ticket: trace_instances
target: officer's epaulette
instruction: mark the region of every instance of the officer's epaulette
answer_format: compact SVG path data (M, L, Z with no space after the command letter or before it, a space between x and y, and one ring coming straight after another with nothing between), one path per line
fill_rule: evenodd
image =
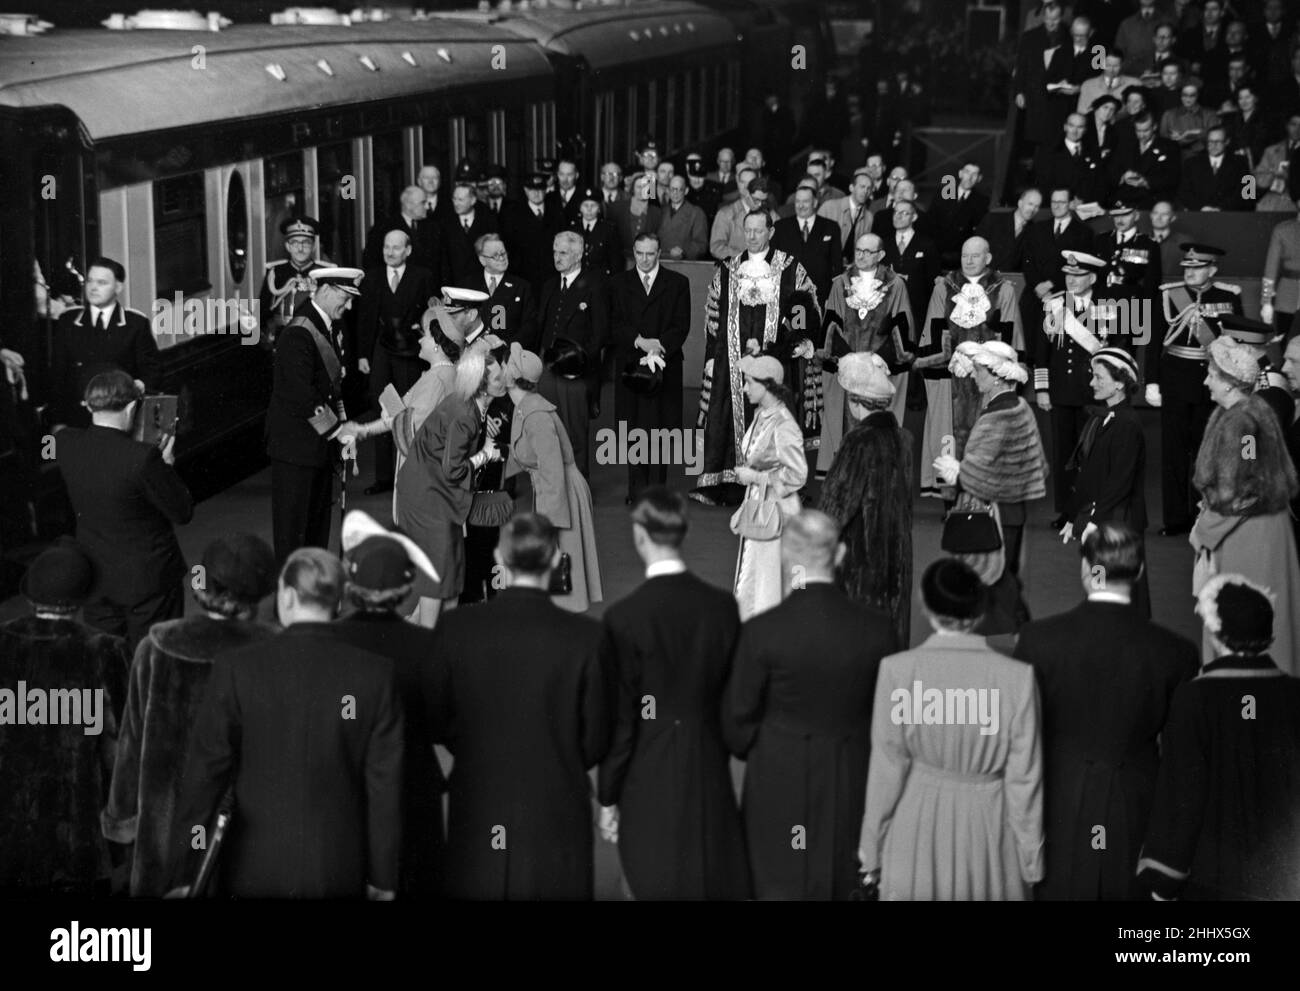
M149 315L138 309L130 307L124 307L125 313L134 313L146 319L150 319Z
M77 305L73 306L68 306L61 312L69 313L73 313L83 311L86 307L83 305Z
M1185 281L1176 281L1172 282L1159 285L1160 291L1181 287L1185 285Z
M1218 282L1214 282L1213 284L1216 288L1234 293L1239 295L1242 291L1240 286L1233 284Z
M1060 291L1052 292L1042 299L1044 303L1053 300L1063 298L1066 293L1065 289Z
M266 263L264 267L264 270L268 271L277 266L283 263L287 259L281 259Z

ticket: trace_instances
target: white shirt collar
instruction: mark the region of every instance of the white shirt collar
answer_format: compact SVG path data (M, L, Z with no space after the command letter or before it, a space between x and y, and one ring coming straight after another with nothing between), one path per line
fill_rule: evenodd
M1088 594L1088 601L1101 602L1108 602L1126 604L1131 604L1131 597L1120 593L1104 591L1097 591Z
M116 302L104 307L96 306L92 304L90 307L91 311L91 320L92 324L98 321L101 314L103 318L103 322L105 326L110 325L116 305Z
M405 262L398 266L388 266L391 272L395 272L400 280L404 273L406 265Z
M650 563L645 570L645 578L649 579L657 577L673 575L685 573L688 569L684 562L680 559L667 559Z
M654 268L647 273L645 272L638 272L643 282L648 277L652 287L657 277L660 267L657 263Z

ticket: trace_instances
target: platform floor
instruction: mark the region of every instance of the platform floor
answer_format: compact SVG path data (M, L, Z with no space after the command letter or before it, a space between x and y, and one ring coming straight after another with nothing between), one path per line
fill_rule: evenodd
M1155 620L1199 643L1200 626L1193 612L1191 589L1192 553L1185 538L1162 538L1154 534L1160 525L1158 412L1145 408L1141 413L1147 439L1148 459L1146 478L1148 512L1152 520L1147 549ZM589 615L599 617L606 603L625 597L642 580L643 570L633 548L624 497L627 485L624 467L593 465L591 484L605 603L594 605ZM1050 496L1032 507L1027 535L1026 597L1033 616L1044 616L1072 607L1081 597L1077 544L1065 547L1047 524L1053 516ZM269 468L197 506L193 522L178 533L187 561L198 562L206 544L218 534L246 530L271 541ZM708 508L691 502L691 526L685 547L686 562L698 575L724 588L731 584L735 564L736 540L727 527L732 510ZM938 556L942 505L938 500L917 498L914 507L914 569L917 576ZM389 520L391 495L365 496L361 491L373 481L369 450L363 442L359 477L349 479L348 507L363 509L385 523ZM622 898L616 848L596 838L596 886L598 899ZM603 414L593 428L613 427L613 393L607 388L602 403ZM0 621L25 613L26 604L13 597L0 605ZM917 644L929 631L920 609L913 606L912 643ZM693 484L681 467L670 468L670 484L686 492ZM908 411L906 424L919 446L923 413ZM1045 415L1037 412L1043 436L1051 438ZM733 776L739 785L744 765L733 760ZM268 619L274 614L270 599L262 607ZM693 395L688 394L687 409L694 409ZM337 518L332 545L337 549ZM197 609L191 600L186 612Z

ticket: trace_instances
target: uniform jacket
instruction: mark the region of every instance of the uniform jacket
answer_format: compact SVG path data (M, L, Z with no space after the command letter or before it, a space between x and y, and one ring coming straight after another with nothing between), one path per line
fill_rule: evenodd
M1165 353L1171 347L1202 349L1196 328L1203 326L1210 337L1221 336L1221 318L1228 313L1241 315L1240 286L1218 281L1208 284L1197 294L1180 281L1162 284L1159 305L1154 308L1152 335L1146 352L1145 373L1146 383L1159 385L1172 396L1198 402L1208 398L1203 384L1207 357L1188 353L1176 356Z
M552 257L553 235L565 227L563 212L548 199L544 203L541 215L535 215L529 203L504 204L500 222L500 228L509 256L509 271L536 286L555 271Z
M336 409L339 403L339 383L333 382L310 332L298 325L284 328L277 342L274 363L272 391L265 422L266 451L269 458L306 467L323 467L330 462L329 442L311 426L310 419L318 407ZM313 303L308 300L294 316L307 319L330 347L334 348L334 335Z
M598 772L599 803L620 806L619 857L629 886L637 899L740 899L750 895L749 871L721 720L725 688L741 627L735 597L686 572L650 578L603 614L604 643L614 689L612 745ZM647 717L645 697L654 701Z
M1122 242L1114 231L1096 236L1094 244L1096 254L1108 263L1108 269L1096 282L1096 292L1108 298L1154 299L1161 276L1161 250L1149 236L1132 229Z
M187 570L173 526L190 522L194 511L190 492L175 470L164 462L158 449L114 428L93 425L85 429L68 428L57 434L57 460L77 517L76 538L95 565L96 579L93 596L123 605L135 605L182 580Z
M620 243L617 226L611 221L598 218L589 231L586 227L585 222L580 218L568 228L582 236L584 244L582 267L607 277L624 269L624 250Z
M1045 876L1037 895L1049 899L1092 900L1130 899L1139 894L1135 871L1150 811L1159 760L1158 740L1166 722L1175 689L1196 675L1199 663L1196 645L1144 618L1133 606L1115 602L1089 600L1059 615L1023 625L1014 653L1033 667L1041 699L1045 810ZM1098 825L1103 829L1104 846L1096 843Z
M681 248L680 260L699 260L707 257L709 229L704 209L685 201L675 214L671 207L661 211L659 232L663 257L673 260L672 248Z
M563 223L559 229L564 229L577 221L580 217L580 187L575 186L566 202L558 188L548 191L545 198L546 204L558 211L563 218Z
M50 410L51 422L79 426L89 426L91 416L81 404L86 387L91 379L101 372L117 368L142 381L148 390L157 390L161 385L161 358L147 315L137 310L123 307L119 301L107 316L107 327L100 332L93 327L94 314L89 306L72 307L61 313L55 328L51 365Z
M1274 294L1272 302L1276 309L1284 312L1293 313L1300 309L1300 221L1290 220L1279 223L1271 233L1263 274L1264 280L1274 280Z
M233 785L235 814L221 855L219 889L235 897L308 898L362 898L369 884L384 891L397 890L400 853L404 723L392 661L345 644L326 623L296 623L278 635L216 658L192 739L175 842L187 853L186 873L176 881L190 883L203 851L191 851L191 828L211 824L224 792Z
M1111 342L1119 326L1116 304L1095 299L1093 294L1083 301L1067 292L1050 294L1045 300L1042 332L1036 336L1033 358L1035 391L1048 393L1053 405L1081 407L1092 403L1091 355Z
M595 620L561 610L542 590L509 587L484 604L444 615L437 627L431 695L435 704L435 734L455 756L450 782L447 894L460 899L577 900L593 896L593 847L590 769L606 756L609 744L609 707L600 657L601 627Z
M728 691L724 726L732 753L746 762L742 810L756 898L840 900L848 896L857 873L856 843L862 821L871 732L871 712L878 666L897 646L890 618L851 599L831 583L814 583L791 592L779 605L752 618L742 629ZM791 840L795 826L806 826L806 849L796 848Z
M291 320L296 309L310 298L316 288L315 280L311 275L316 269L327 266L322 262L312 260L301 270L296 268L289 259L282 260L268 264L259 297L261 323L264 334L272 329L272 320L276 323L275 331Z

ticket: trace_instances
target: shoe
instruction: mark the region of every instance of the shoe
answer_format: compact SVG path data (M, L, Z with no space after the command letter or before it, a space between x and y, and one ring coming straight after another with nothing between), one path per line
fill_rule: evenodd
M391 482L387 483L377 482L364 490L364 494L369 496L387 493L393 491L394 486Z
M1191 529L1191 524L1179 524L1175 525L1162 527L1159 532L1160 536L1169 537L1174 537L1184 535L1189 533Z

